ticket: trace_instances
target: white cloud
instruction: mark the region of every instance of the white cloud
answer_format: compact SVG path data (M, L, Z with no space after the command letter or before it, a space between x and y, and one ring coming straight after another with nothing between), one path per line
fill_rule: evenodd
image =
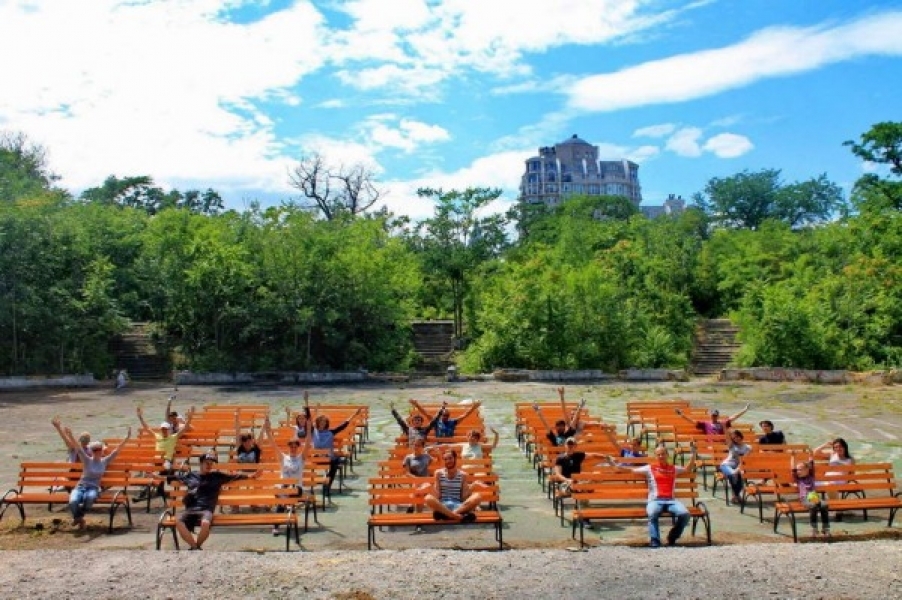
M761 30L744 41L732 46L686 54L649 62L612 73L590 76L576 83L568 90L570 107L586 111L608 111L651 104L680 102L711 95L752 84L759 80L809 71L829 64L869 55L902 55L902 12L888 12L866 17L841 26L804 28L778 27Z
M685 127L675 132L666 142L665 148L683 157L697 157L701 155L702 151L699 141L702 135L702 130L695 127Z
M524 53L537 53L568 44L599 44L627 38L638 32L648 30L674 19L681 11L653 12L642 0L561 0L553 5L537 0L493 0L489 2L474 2L470 0L448 0L428 3L421 0L393 0L391 11L386 9L385 0L358 0L335 6L352 18L352 27L330 35L328 51L332 59L343 66L343 81L369 89L392 87L398 83L394 76L401 77L402 91L422 94L428 87L465 69L508 77L528 77L532 69L523 61ZM368 63L375 60L389 63L375 67ZM692 10L693 5L680 10Z
M409 153L415 151L422 143L432 143L450 140L450 135L448 131L439 125L431 125L411 119L401 119L395 127L384 124L388 120L394 120L393 116L379 115L370 119L363 127L366 135L375 145L382 147L399 148Z
M415 190L426 187L448 191L454 189L463 190L476 185L480 187L499 188L505 192L500 198L487 207L485 212L503 213L516 201L521 177L524 171L526 161L535 152L523 150L498 153L476 159L469 165L453 172L433 172L415 180L407 181L394 181L384 184L391 191L385 198L388 209L396 214L406 214L416 221L434 215L433 205L417 196Z
M703 149L712 153L721 158L736 158L752 150L754 146L750 140L745 136L729 133L723 133L714 136L707 140L703 146Z
M660 150L657 146L647 145L643 145L626 153L626 158L640 164L660 155Z
M0 97L0 118L52 150L53 168L63 176L62 185L76 189L99 184L111 172L120 175L153 174L160 182L167 179L222 180L227 185L244 183L266 189L278 187L285 161L277 158L280 146L272 131L273 122L256 105L263 100L297 106L301 99L286 90L305 74L321 67L321 16L305 1L246 25L224 22L218 14L227 4L210 0L203 2L130 3L111 0L96 0L84 3L52 1L0 5L0 55L18 59L0 61L0 80L12 82ZM59 52L21 51L34 46L35 40L52 40Z
M645 137L658 138L665 137L675 131L676 125L672 123L664 123L645 127L638 129L633 133L633 137Z

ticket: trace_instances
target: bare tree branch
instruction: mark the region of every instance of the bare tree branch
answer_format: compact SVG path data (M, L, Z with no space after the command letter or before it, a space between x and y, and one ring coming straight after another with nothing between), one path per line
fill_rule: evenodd
M309 202L301 207L320 211L325 219L332 220L340 214L356 215L364 212L373 206L383 194L375 185L373 172L360 163L349 166L341 165L336 168L327 164L325 157L317 152L302 158L294 169L289 172L289 183L303 195Z

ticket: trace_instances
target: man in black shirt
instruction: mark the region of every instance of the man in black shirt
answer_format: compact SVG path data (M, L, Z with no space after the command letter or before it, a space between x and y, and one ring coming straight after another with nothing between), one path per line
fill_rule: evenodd
M213 465L219 462L216 454L209 453L201 456L201 466L199 472L186 471L177 473L172 477L182 482L188 490L184 497L185 509L177 517L176 528L183 540L188 543L190 550L199 550L209 536L213 516L222 487L226 483L236 480L259 477L260 471L256 472L251 475L241 474L229 474L213 470ZM192 531L200 523L200 530L195 539Z
M759 423L759 425L764 433L764 435L758 437L758 442L765 445L772 444L785 444L785 437L782 431L776 430L774 428L774 424L769 420L764 420Z

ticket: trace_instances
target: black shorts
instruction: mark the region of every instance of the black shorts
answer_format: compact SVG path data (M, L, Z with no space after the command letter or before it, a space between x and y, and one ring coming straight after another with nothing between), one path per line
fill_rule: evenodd
M182 522L189 530L193 530L198 525L204 521L211 522L213 517L212 511L200 509L186 509L179 514L177 518L179 522Z

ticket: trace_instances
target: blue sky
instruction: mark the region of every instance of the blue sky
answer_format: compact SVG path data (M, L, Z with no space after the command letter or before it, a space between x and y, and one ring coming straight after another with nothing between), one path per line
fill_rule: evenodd
M711 178L765 168L779 168L788 182L825 174L846 189L872 165L861 164L842 144L880 121L902 121L902 2L842 0L689 0L278 0L251 2L239 0L0 0L0 130L21 132L47 149L50 165L72 192L100 184L106 176L150 175L162 186L183 189L213 187L238 210L255 198L265 205L295 196L286 174L301 156L317 152L333 165L364 163L376 173L389 210L421 219L433 209L415 196L416 188L500 187L505 193L493 209L502 210L515 199L525 158L574 134L600 147L603 159L629 158L639 163L644 204L659 204L670 192L688 198Z

